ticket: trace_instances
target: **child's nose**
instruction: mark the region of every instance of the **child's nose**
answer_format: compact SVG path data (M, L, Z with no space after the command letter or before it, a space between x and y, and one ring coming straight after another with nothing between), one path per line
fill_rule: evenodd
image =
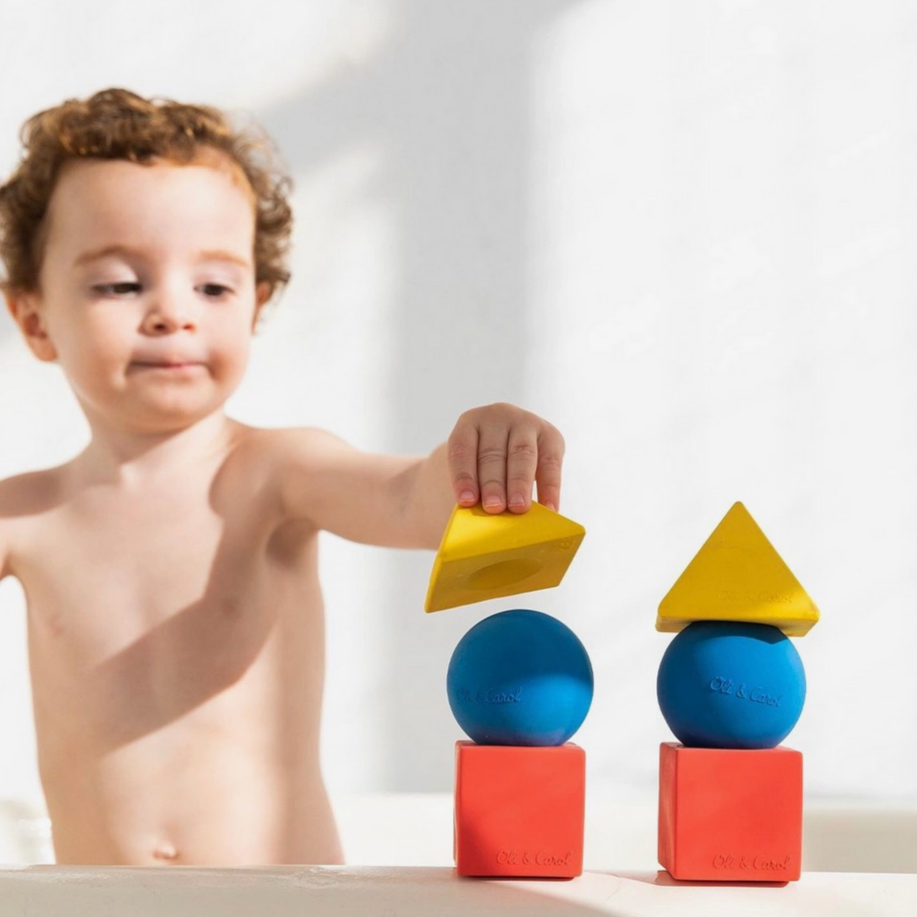
M160 334L171 333L180 329L192 329L197 326L192 307L183 297L165 294L156 297L150 306L144 318L144 330L151 334Z

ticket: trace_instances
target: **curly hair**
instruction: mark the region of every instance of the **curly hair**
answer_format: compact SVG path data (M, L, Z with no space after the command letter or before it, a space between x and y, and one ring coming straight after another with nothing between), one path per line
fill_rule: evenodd
M34 115L23 124L20 137L25 152L15 172L0 188L0 257L8 275L0 280L0 291L37 291L46 226L45 215L63 164L81 158L122 159L149 166L160 160L182 164L195 162L215 150L224 153L244 173L255 199L255 285L267 284L270 298L291 279L287 264L293 215L288 199L293 180L278 166L273 143L262 129L250 126L235 129L224 113L213 107L178 103L168 99L146 99L126 89L111 88L96 93L86 100L71 99Z

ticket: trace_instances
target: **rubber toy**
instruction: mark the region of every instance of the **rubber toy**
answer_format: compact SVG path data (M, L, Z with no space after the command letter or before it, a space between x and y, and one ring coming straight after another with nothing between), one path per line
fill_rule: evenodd
M451 658L447 674L447 694L452 711L460 726L471 739L479 744L533 746L556 746L565 743L580 727L590 707L594 685L592 666L585 648L573 631L553 616L532 610L516 609L497 613L476 623L458 643Z
M577 523L533 501L529 510L522 515L509 512L490 514L479 505L468 508L456 506L444 532L431 572L424 610L431 612L558 586L585 536L585 529Z
M803 708L806 688L805 674L800 657L791 640L775 626L754 623L719 621L698 621L690 624L674 637L662 657L657 678L657 697L663 715L671 730L683 745L690 747L764 749L776 747L793 729Z
M819 610L742 503L736 501L658 606L656 628L661 632L677 632L693 620L722 620L751 622L776 626L789 636L803 636L819 621Z

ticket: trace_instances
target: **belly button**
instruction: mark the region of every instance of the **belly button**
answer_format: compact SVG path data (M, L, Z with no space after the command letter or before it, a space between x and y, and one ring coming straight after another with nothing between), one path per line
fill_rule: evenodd
M155 849L153 854L154 858L162 860L173 860L177 858L178 854L177 850L173 845L166 843L160 845Z

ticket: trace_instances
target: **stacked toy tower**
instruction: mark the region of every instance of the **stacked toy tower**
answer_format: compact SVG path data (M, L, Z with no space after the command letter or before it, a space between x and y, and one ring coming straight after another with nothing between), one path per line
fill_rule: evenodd
M584 646L568 627L550 615L527 609L512 609L485 618L472 627L455 647L447 674L447 695L456 720L471 740L455 742L454 857L458 873L463 876L572 878L582 873L585 796L585 752L569 740L585 719L593 695L593 672ZM425 608L427 612L558 585L586 532L581 526L534 503L527 514L490 516L478 507L454 511L435 561Z
M658 855L660 864L676 879L692 880L786 882L800 878L803 781L801 752L780 745L796 724L804 702L806 685L802 662L790 638L802 636L818 621L819 611L742 504L735 503L660 604L656 629L677 634L662 657L657 680L657 695L664 718L679 741L660 744Z

